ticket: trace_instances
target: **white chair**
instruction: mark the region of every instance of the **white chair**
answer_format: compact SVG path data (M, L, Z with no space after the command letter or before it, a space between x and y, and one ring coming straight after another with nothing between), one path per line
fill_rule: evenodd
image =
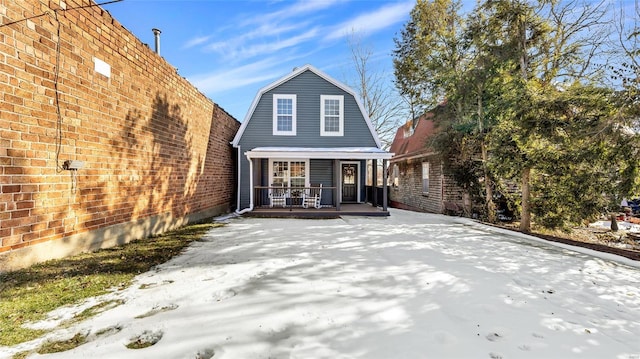
M287 190L283 186L283 184L279 183L277 184L272 184L269 193L270 203L270 207L279 206L286 207L287 197Z
M311 185L311 188L304 191L302 204L304 208L314 207L318 209L321 208L322 184L316 185Z

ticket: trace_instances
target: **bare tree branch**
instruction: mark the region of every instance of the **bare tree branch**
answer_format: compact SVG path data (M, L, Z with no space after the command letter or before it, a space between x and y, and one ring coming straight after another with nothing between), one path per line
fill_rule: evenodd
M365 46L356 34L352 34L348 39L348 43L351 50L351 58L355 72L355 80L350 81L350 86L354 88L358 94L366 112L372 123L384 147L389 148L399 125L406 120L410 110L407 105L409 102L402 98L384 72L374 69L371 65L374 50L369 46Z

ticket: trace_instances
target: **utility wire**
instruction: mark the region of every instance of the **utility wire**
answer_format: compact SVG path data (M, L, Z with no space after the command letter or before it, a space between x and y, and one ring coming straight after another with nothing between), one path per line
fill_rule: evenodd
M113 0L111 1L81 6L65 9L61 8L53 10L54 12L63 11L67 11L79 9L100 6L120 2L125 0ZM14 21L3 24L0 24L0 28L9 26L18 23L38 18L46 15L50 15L50 11L46 11L40 14Z
M115 3L120 2L125 0L113 0L106 2L80 6L65 9L61 8L53 10L53 16L50 11L46 11L40 14L3 24L0 25L0 28L9 26L18 23L42 17L47 15L52 16L56 23L56 36L57 34L56 48L54 80L54 97L55 101L57 118L56 125L55 153L56 171L59 173L65 169L60 164L59 158L62 146L62 137L63 133L62 128L63 119L60 106L59 73L60 75L60 41L60 29L61 25L57 15L59 11L63 12L80 9L88 8Z

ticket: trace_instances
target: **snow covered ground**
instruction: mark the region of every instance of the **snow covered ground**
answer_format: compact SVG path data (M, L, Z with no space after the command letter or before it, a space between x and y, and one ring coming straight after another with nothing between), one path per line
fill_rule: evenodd
M37 358L472 358L596 358L640 359L640 270L637 263L583 249L578 252L529 237L491 228L460 218L393 210L389 218L348 217L344 219L314 220L234 218L225 227L213 229L203 241L193 243L184 254L150 272L139 275L131 288L98 299L121 299L125 303L69 328L56 330L48 337L61 340L82 332L89 335L89 342L69 352L30 356ZM34 348L36 341L11 348L0 348L2 359L22 350ZM127 349L126 344L144 339L157 343L144 349ZM83 308L75 307L56 312L54 316L63 317Z

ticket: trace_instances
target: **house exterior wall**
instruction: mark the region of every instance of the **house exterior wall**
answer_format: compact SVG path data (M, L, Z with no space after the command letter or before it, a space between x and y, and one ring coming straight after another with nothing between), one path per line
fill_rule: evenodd
M314 147L318 148L335 147L377 147L376 142L353 96L308 69L295 77L264 93L259 100L251 117L244 121L249 121L238 143L240 160L240 196L239 209L248 208L250 203L250 194L249 163L244 153L258 147ZM295 94L297 109L297 130L295 136L273 136L273 94ZM321 104L320 95L344 95L344 136L320 136ZM311 176L314 176L314 169L318 170L317 166L311 165Z
M396 162L392 162L390 166L390 173L396 163L399 167L398 186L391 186L389 193L389 197L392 207L435 213L442 213L442 207L443 195L442 186L442 173L440 163L435 157L426 157ZM422 162L429 161L429 194L423 193L422 182Z
M270 146L287 147L351 147L355 146L376 147L376 143L355 100L351 95L310 71L306 71L262 95L245 130L239 143L245 151L258 147ZM293 136L272 136L273 102L273 94L297 94L297 134ZM344 95L344 136L320 136L320 95Z
M333 160L317 159L312 159L310 162L310 184L322 184L324 188L333 186L334 170ZM326 189L322 191L321 204L335 205L333 198L333 194L336 189L328 190Z
M38 261L122 243L170 229L193 220L227 211L236 189L233 154L229 145L240 124L180 76L173 67L136 38L105 11L88 0L29 1L3 1L0 6L0 28L0 242L0 271L23 267ZM76 171L61 170L64 160L84 160L84 167ZM59 61L56 51L59 43Z
M389 199L392 207L424 212L439 213L445 213L444 202L451 202L457 204L461 208L465 208L464 192L457 184L454 178L443 171L443 167L440 160L434 156L425 156L427 157L417 158L392 162L390 166L390 172L391 174L394 164L398 164L399 168L398 187L390 186L389 195ZM429 162L429 194L424 194L422 188L422 162Z

